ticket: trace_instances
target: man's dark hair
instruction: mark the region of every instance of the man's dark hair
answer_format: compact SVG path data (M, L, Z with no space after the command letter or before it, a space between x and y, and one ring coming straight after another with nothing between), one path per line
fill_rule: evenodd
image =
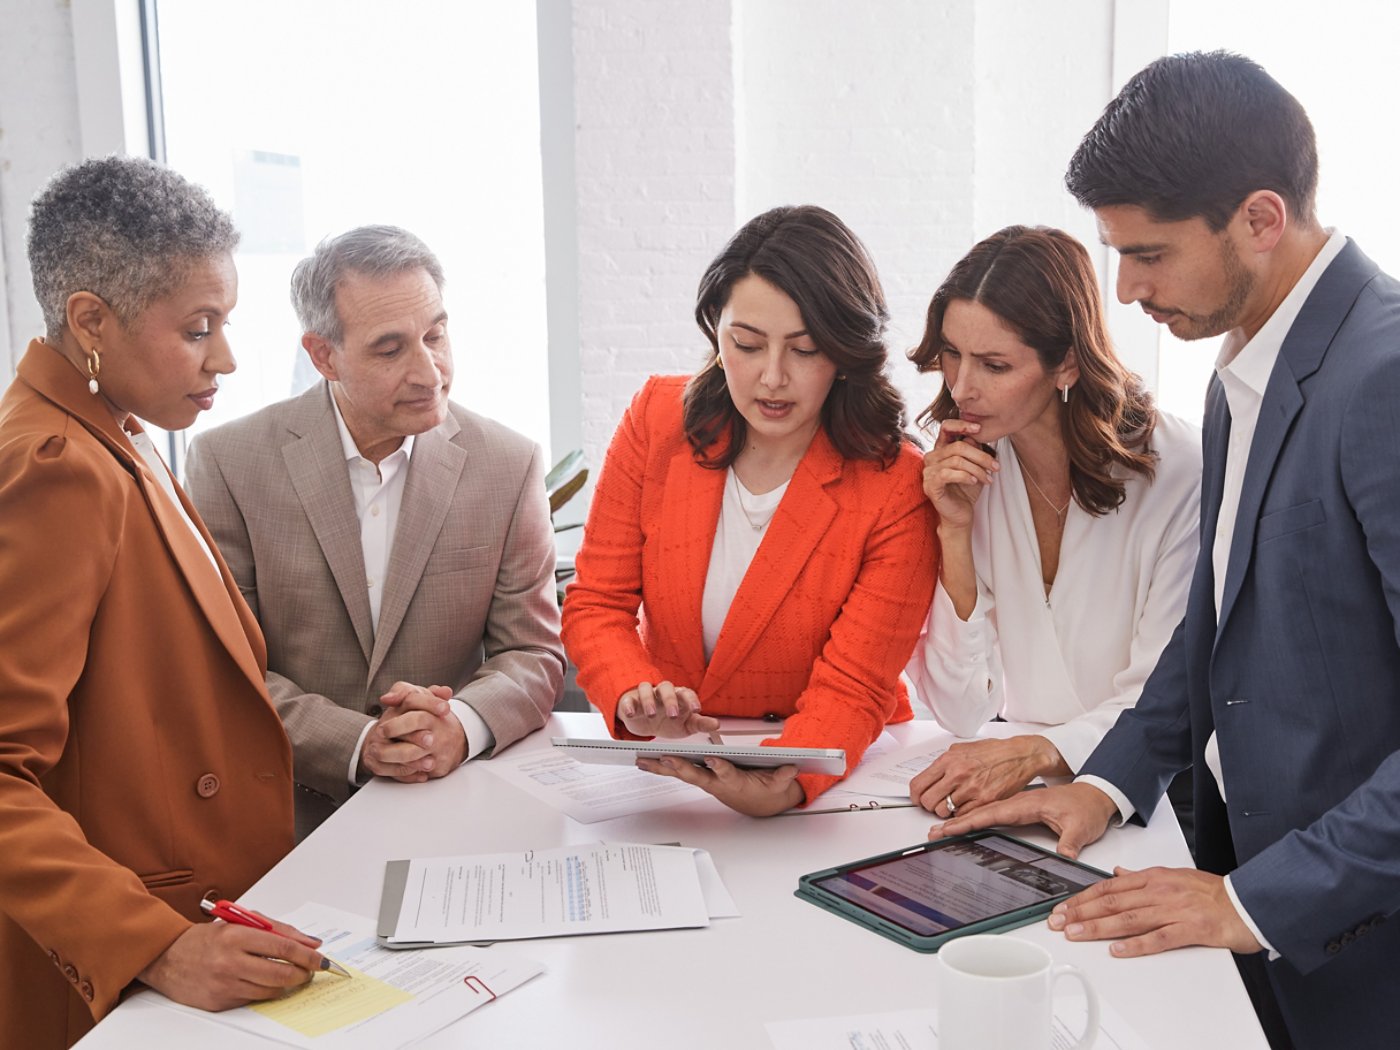
M1318 167L1314 130L1303 107L1255 61L1226 51L1184 53L1161 58L1137 73L1111 102L1078 147L1068 166L1065 185L1081 204L1091 208L1119 205L1141 206L1157 221L1177 221L1200 216L1215 231L1222 230L1244 199L1256 190L1273 190L1284 199L1295 222L1312 224Z

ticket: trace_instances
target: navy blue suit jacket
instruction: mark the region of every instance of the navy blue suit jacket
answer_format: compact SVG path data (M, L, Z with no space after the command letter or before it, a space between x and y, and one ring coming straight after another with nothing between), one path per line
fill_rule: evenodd
M1141 813L1151 813L1172 774L1193 764L1199 866L1230 877L1244 908L1283 957L1267 967L1294 1040L1300 1048L1395 1046L1400 1030L1400 923L1385 923L1400 907L1400 411L1400 287L1350 242L1326 270L1289 331L1268 383L1249 454L1217 623L1211 550L1221 503L1230 414L1218 377L1209 386L1203 436L1202 544L1185 615L1134 708L1124 713L1081 771L1118 785ZM1217 733L1228 804L1222 800L1202 755L1211 732Z

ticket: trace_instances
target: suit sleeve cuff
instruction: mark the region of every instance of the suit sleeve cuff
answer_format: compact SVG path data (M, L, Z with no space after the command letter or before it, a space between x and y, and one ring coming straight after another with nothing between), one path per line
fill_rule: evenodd
M365 740L370 730L377 724L377 720L371 720L366 723L361 731L354 748L351 752L347 774L348 783L353 787L362 785L372 778L367 776L363 779L358 778L359 762L363 749Z
M1091 775L1083 775L1075 778L1074 783L1081 783L1090 785L1097 788L1106 794L1119 810L1120 818L1120 824L1125 823L1131 819L1135 812L1135 808L1124 793L1111 783L1099 777Z
M464 731L466 742L464 762L492 749L495 744L494 734L485 721L469 704L456 696L449 701L451 712L456 716Z
M1233 887L1229 875L1224 877L1224 886L1231 903L1240 918L1258 942L1268 954L1268 960L1273 961L1279 958L1280 954L1267 939L1243 906Z

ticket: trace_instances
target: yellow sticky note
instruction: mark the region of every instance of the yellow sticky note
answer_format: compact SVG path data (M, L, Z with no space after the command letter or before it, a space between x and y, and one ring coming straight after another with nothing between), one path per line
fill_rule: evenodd
M410 993L349 967L345 967L354 977L349 979L328 973L316 973L311 983L282 998L249 1006L258 1013L307 1037L317 1037L377 1015L412 998Z

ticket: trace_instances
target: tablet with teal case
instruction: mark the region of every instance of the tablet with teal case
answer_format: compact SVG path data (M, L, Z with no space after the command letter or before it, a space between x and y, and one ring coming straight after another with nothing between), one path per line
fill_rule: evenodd
M935 952L950 939L970 934L1000 932L1028 924L1047 915L1057 903L1110 876L1102 871L993 829L928 842L801 876L795 895L919 952Z

